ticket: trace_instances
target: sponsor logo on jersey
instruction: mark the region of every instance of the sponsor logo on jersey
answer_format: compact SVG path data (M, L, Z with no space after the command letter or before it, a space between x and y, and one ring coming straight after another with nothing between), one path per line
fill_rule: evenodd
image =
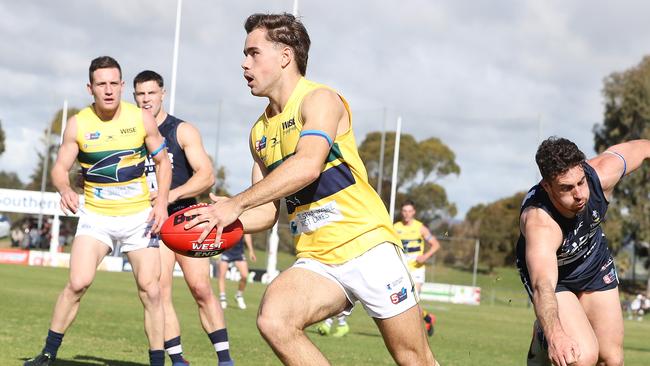
M336 201L332 201L320 207L314 208L314 209L297 213L294 219L290 221L290 228L293 235L298 235L304 233L310 233L332 222L343 220L343 216L338 208Z
M96 140L100 138L101 133L98 131L94 132L86 133L84 136L84 138L87 140Z
M397 304L403 301L407 298L407 291L405 287L402 287L402 288L399 292L391 294L390 297L391 301L393 304Z
M397 287L402 284L403 280L403 277L401 277L396 280L391 282L386 285L387 290L392 290L392 289Z
M122 186L111 186L93 187L93 194L95 198L105 200L121 200L136 197L142 195L143 191L141 183L135 182Z
M590 225L590 229L593 229L601 223L601 219L598 211L597 210L593 210L591 214L592 222Z
M256 141L255 144L255 148L257 152L259 152L266 147L266 144L267 140L266 136L262 136L262 138L261 139Z
M131 127L129 128L124 128L120 129L120 133L123 135L127 134L135 134L136 132L136 127Z
M295 129L296 127L294 118L291 119L282 123L282 127L283 131L290 129Z
M612 268L609 273L602 277L605 284L610 284L617 280L617 275L615 270L616 269Z

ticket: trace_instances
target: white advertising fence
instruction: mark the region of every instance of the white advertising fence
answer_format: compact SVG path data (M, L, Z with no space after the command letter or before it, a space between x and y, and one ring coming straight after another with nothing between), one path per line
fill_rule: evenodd
M465 286L437 283L424 283L421 289L420 297L422 300L448 302L457 304L480 305L481 290L480 287Z

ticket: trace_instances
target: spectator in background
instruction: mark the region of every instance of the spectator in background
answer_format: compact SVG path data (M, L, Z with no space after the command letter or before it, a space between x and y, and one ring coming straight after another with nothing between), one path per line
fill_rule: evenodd
M22 224L21 228L22 234L22 239L20 243L20 248L25 249L29 249L30 247L30 238L29 234L30 230L29 225L27 221L26 221Z
M17 224L11 231L11 246L14 247L19 247L21 244L24 238L24 234L20 227Z
M36 226L32 224L29 229L28 233L29 239L29 248L38 248L39 246L40 238L40 234Z
M650 299L646 297L642 294L638 294L631 302L628 308L628 319L632 320L635 316L637 321L642 321L644 315L646 311L650 310Z

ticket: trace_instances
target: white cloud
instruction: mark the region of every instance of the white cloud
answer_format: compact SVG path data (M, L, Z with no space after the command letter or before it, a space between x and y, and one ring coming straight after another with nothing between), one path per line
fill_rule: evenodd
M462 170L460 177L443 180L450 199L458 204L461 214L474 204L491 201L528 188L537 177L533 160L541 123L543 137L557 133L574 140L588 155L592 155L592 126L602 120L602 79L611 72L623 70L638 63L647 50L650 28L646 20L650 4L642 1L600 2L530 1L502 0L474 2L416 0L410 2L333 0L326 2L300 2L300 12L312 38L308 76L339 89L352 104L358 143L368 131L382 129L385 109L391 129L398 114L404 115L404 130L420 139L437 135L455 151ZM131 78L143 68L161 71L170 87L176 1L146 1L128 2L72 0L68 1L0 2L0 74L0 118L7 133L9 149L20 152L20 161L5 154L0 159L0 169L17 171L24 180L33 170L38 138L65 98L72 106L81 107L91 101L85 90L89 60L106 53L121 61L127 86L123 99L131 101ZM184 1L175 114L195 123L203 135L207 151L214 155L219 120L220 161L227 167L230 191L239 191L248 184L251 165L246 141L251 124L264 107L264 100L250 96L242 77L241 65L245 17L254 12L291 11L292 1L238 2L195 1Z

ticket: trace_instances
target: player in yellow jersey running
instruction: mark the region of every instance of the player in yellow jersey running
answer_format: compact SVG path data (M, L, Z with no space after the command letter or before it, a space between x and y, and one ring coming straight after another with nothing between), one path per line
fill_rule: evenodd
M185 227L208 221L200 240L215 226L219 235L225 226L240 218L247 233L269 229L277 219L279 200L285 198L298 259L291 268L281 273L268 287L260 304L257 325L262 335L282 362L287 365L329 365L328 361L306 335L305 328L333 315L349 311L358 300L378 326L388 350L398 365L435 365L420 316L421 309L402 254L402 248L384 204L368 182L366 170L359 156L352 128L351 112L345 99L331 88L305 79L310 39L302 23L290 14L253 14L245 21L246 37L242 67L252 95L268 98L269 104L252 128L249 141L254 162L251 187L231 198L213 196L214 205L193 210L186 215L199 215Z
M436 251L440 248L440 244L427 227L421 222L415 219L416 212L415 203L410 200L406 200L401 206L401 221L396 222L394 226L401 241L412 278L416 286L417 293L420 294L422 285L425 281L425 262L434 255ZM433 335L434 330L435 316L426 312L423 308L423 317L426 324L426 329L429 336ZM429 249L425 252L425 242L429 244Z
M43 351L34 358L25 362L24 366L45 366L53 363L65 332L75 319L81 298L92 283L98 266L104 257L121 243L121 251L125 252L132 267L140 298L144 308L144 328L149 341L149 357L151 366L162 366L164 362L163 337L164 316L159 285L160 263L158 233L167 216L167 204L171 173L171 166L165 148L165 144L151 113L143 111L132 104L120 101L123 85L121 67L112 57L102 56L93 60L90 65L88 90L95 102L69 119L63 134L63 141L51 173L53 183L61 195L61 208L68 212L79 213L80 217L70 256L70 274L68 282L57 300ZM158 189L158 198L152 208L144 171L147 152L152 156L156 166ZM85 203L81 208L78 194L72 190L68 174L76 158L81 164L84 179Z

